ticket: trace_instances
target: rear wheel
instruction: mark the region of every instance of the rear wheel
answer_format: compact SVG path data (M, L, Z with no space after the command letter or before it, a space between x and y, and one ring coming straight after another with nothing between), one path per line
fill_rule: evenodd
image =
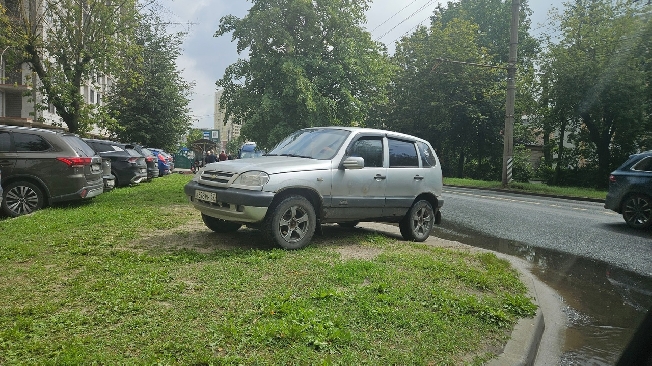
M269 214L264 223L264 230L269 241L279 245L285 249L293 250L302 248L308 245L315 231L316 223L316 216L315 211L311 203L305 198L301 196L289 196L276 205Z
M630 196L623 202L622 209L622 214L624 219L629 226L633 228L644 228L652 225L652 198L645 195L638 194Z
M37 186L29 182L20 181L9 184L4 191L4 195L2 203L2 208L5 213L11 217L15 217L31 213L44 207L45 203L45 198L42 190Z
M403 218L399 224L400 231L404 239L407 240L421 242L426 240L429 236L435 220L435 215L431 204L425 200L418 200L410 209L407 215Z
M232 222L220 219L206 215L202 213L202 219L206 226L213 231L219 233L225 233L234 232L238 230L242 225L239 223Z

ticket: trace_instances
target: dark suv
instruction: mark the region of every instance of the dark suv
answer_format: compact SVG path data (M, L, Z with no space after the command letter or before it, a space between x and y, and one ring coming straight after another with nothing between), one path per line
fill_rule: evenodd
M133 148L144 157L147 165L147 180L151 180L159 176L158 159L157 155L156 155L151 151L147 148L133 143Z
M612 172L609 178L610 181L608 194L607 194L604 207L622 214L624 219L629 226L635 228L643 228L652 226L652 150L642 153L633 155L623 164L619 168Z
M133 149L133 145L128 145L113 141L92 139L84 139L100 156L111 158L111 167L112 173L115 177L115 187L127 186L133 184L137 184L147 179L147 167L145 159L140 153Z
M30 213L53 203L72 200L88 199L103 193L102 160L82 139L72 134L40 129L0 125L0 169L2 169L1 185L4 190L1 206L5 214L14 217Z

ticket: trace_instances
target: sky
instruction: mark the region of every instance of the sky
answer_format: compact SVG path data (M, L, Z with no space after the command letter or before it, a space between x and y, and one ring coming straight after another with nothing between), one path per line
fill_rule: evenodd
M237 55L236 42L231 40L231 34L213 37L223 16L232 15L242 18L253 4L248 0L160 0L163 9L163 17L171 22L170 30L187 32L182 48L183 53L177 60L177 65L184 79L195 84L189 107L194 120L193 128L212 129L214 125L214 99L216 88L215 82L222 77L227 66L235 62L240 58L246 58L246 54ZM438 4L438 0L374 0L371 4L367 16L366 26L373 38L386 44L390 53L394 52L394 43L402 36L410 33L420 24L426 24L431 14ZM548 10L554 6L562 8L562 0L553 0L549 1L531 0L529 6L533 10L532 21L532 30L545 29L543 25L548 17Z

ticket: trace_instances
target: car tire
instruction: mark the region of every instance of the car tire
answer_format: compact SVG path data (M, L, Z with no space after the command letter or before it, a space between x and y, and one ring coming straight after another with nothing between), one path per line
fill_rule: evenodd
M338 222L337 224L342 227L347 228L353 228L358 225L360 221L352 221L348 222Z
M217 218L206 215L202 213L201 216L204 223L208 228L217 233L228 233L237 231L242 225L240 223L232 222Z
M642 194L636 194L627 197L623 202L621 211L624 219L629 226L633 228L640 229L648 227L652 224L652 198Z
M18 181L7 185L3 193L2 210L3 208L4 213L11 217L15 217L31 213L44 207L45 203L45 197L41 188L32 183L24 181Z
M284 199L276 205L269 213L263 225L266 237L271 243L276 244L285 249L292 250L303 248L309 244L315 231L316 225L316 214L313 206L305 197L292 195Z
M420 242L425 241L429 236L435 221L435 214L431 204L426 200L420 200L415 202L406 215L399 224L399 227L401 234L405 240Z

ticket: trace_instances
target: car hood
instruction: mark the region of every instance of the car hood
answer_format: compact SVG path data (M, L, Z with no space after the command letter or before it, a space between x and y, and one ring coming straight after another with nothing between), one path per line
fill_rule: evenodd
M255 170L265 172L270 175L275 174L300 171L319 170L326 170L331 168L332 160L321 160L306 158L279 156L264 156L257 158L229 160L225 161L207 164L204 170L225 171L237 174Z

